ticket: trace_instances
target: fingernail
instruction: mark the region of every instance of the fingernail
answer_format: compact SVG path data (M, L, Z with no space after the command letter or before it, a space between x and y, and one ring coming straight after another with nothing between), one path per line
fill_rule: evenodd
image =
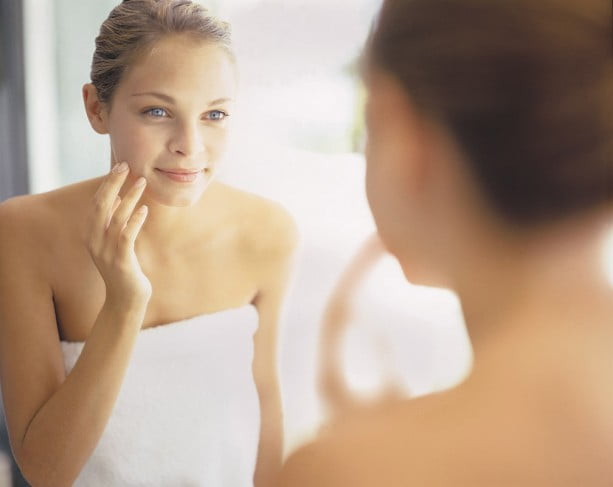
M145 185L146 181L144 177L139 177L135 183L136 188L137 187L141 187Z
M148 209L149 208L145 205L142 205L137 211L137 213L142 214L143 214L147 213Z
M117 164L113 167L112 172L117 173L121 173L127 170L128 168L128 166L126 162L122 162L119 164Z

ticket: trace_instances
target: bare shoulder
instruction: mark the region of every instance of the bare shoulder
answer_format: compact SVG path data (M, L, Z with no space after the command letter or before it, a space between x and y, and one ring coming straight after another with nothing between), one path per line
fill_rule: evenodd
M321 438L299 450L287 460L279 485L296 487L346 485L357 487L373 487L383 485L391 487L419 487L515 485L530 487L555 487L583 485L606 485L610 481L610 462L603 462L598 456L610 451L604 444L597 448L594 442L583 443L584 439L566 426L561 411L563 404L548 404L537 397L526 397L523 390L507 383L492 394L484 388L460 387L443 393L381 406L353 416L328 430ZM499 392L506 387L510 393Z
M24 234L39 237L57 224L59 220L66 222L74 221L71 217L84 208L84 204L92 195L99 182L98 178L70 185L51 191L39 194L17 196L0 203L0 228L3 235L14 238Z
M41 195L23 195L10 198L0 203L0 228L2 228L2 235L7 235L10 230L18 230L34 222L46 213L46 208Z
M234 219L240 223L242 237L245 244L253 252L266 254L272 256L282 254L291 254L297 245L299 237L296 224L290 213L279 203L255 194L244 191L222 183L216 183L216 190L229 204L229 209L232 213Z
M48 227L47 223L52 212L42 195L25 195L11 198L0 204L0 246L4 252L10 248L19 249L23 252L30 248L44 242Z
M458 402L453 391L409 400L386 403L366 410L355 412L327 430L320 438L291 455L283 469L279 487L330 487L340 485L350 485L354 487L447 487L452 485L459 487L477 487L493 485L531 485L526 483L506 484L499 478L495 479L488 463L492 460L480 446L486 439L479 436L479 432L469 425L477 412L468 413L464 406ZM490 445L490 451L496 446L496 441Z
M440 433L445 426L433 422L433 410L443 407L440 396L384 404L353 413L328 429L315 441L301 448L289 457L283 469L279 486L314 487L330 487L340 485L350 485L354 487L371 487L384 485L388 487L458 485L457 478L451 483L438 483L438 473L428 476L426 472L439 470L445 453ZM433 447L436 444L436 455Z
M89 208L88 204L98 184L98 180L89 180L45 193L19 196L6 200L0 204L0 248L3 254L2 260L4 269L19 265L20 269L31 268L38 268L40 275L53 269L53 261L58 256L66 253L63 245L68 241L74 242L81 234L81 225Z

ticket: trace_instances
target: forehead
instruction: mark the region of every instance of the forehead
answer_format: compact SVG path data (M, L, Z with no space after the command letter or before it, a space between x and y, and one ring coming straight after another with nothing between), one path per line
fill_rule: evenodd
M219 44L192 39L185 36L165 37L156 43L137 59L126 71L118 89L126 93L148 91L163 91L170 95L180 98L182 94L189 96L200 94L215 98L233 97L237 81L235 65L227 51Z

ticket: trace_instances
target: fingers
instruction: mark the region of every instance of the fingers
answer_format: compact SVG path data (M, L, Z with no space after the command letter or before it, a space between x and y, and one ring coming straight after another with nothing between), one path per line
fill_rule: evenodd
M94 198L94 208L89 219L89 227L88 250L106 286L107 296L121 297L122 301L126 296L132 302L147 302L151 295L151 285L141 268L136 255L134 245L147 216L147 207L143 206L134 211L142 195L146 185L144 178L138 178L136 182L126 184L129 173L127 164L115 166L109 175L105 177Z
M112 216L119 206L120 202L121 204L121 199L118 195L115 200L110 213L109 213L105 227L106 230L110 224Z
M386 250L382 241L377 233L375 233L368 238L367 238L358 251L355 258L355 263L365 269L376 262L380 258L386 254Z
M128 166L125 162L114 166L111 172L104 180L98 189L94 197L94 212L91 230L92 240L97 243L101 239L113 212L113 208L116 203L120 189L126 180L128 173Z
M114 241L124 229L134 210L146 186L146 182L144 178L140 177L128 191L124 196L111 217L107 232L107 237Z
M119 238L118 247L118 251L125 256L134 248L134 244L148 213L148 206L143 205L130 216Z
M129 166L125 161L119 164L115 164L108 175L104 179L94 196L95 200L101 201L107 199L114 200L109 196L117 196L119 190L123 184L129 172Z

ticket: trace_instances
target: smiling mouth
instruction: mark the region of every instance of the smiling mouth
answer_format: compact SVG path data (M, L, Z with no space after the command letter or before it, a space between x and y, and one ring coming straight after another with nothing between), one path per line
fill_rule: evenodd
M209 171L208 167L200 170L184 169L171 169L165 170L157 168L155 170L171 180L178 182L193 182L201 175Z

